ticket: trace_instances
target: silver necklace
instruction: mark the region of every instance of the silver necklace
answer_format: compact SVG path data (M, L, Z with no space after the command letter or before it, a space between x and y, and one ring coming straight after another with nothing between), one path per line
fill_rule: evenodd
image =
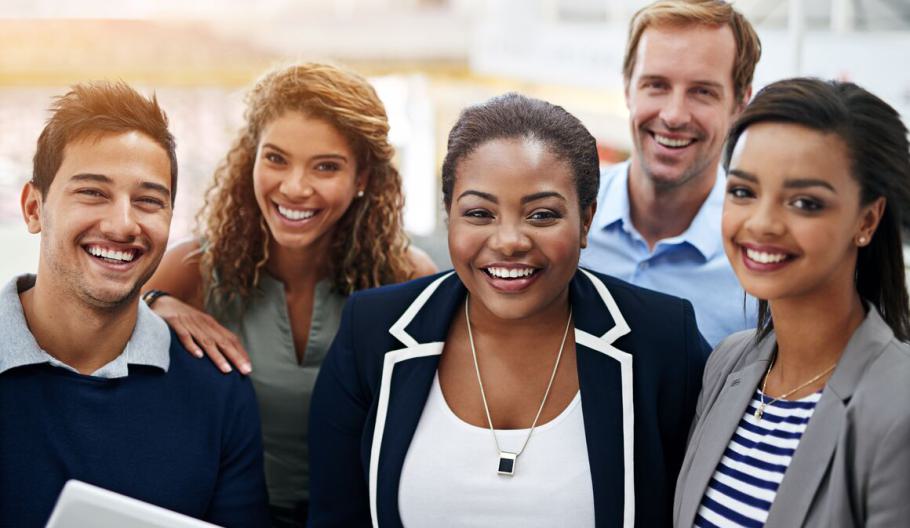
M547 387L535 417L522 446L515 452L503 451L500 447L492 421L485 394L477 359L477 355L472 332L469 311L469 297L465 298L465 314L468 334L476 376L479 385L486 418L497 450L499 454L499 459L497 472L501 475L513 476L518 456L524 451L536 426L553 384L563 351L572 317L572 310L570 306L569 314L561 343Z
M773 366L776 358L776 355L770 362L763 381L760 396L760 404L754 413L754 419L761 421L766 405L771 405L781 399L785 399L792 394L808 386L817 381L830 372L838 365L835 363L806 382L766 403L764 399L767 381Z

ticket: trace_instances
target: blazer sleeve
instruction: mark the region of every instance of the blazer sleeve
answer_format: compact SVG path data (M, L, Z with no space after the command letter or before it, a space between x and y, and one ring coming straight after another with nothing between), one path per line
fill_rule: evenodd
M893 424L876 452L870 475L865 508L868 514L865 524L866 528L905 526L910 518L910 419L905 413L903 418Z
M339 329L319 373L312 396L309 426L310 486L309 527L354 527L371 525L367 479L361 456L361 443L371 402L361 383L354 346L354 307L357 295L350 297L344 308Z
M258 408L251 380L233 373L232 388L225 410L225 426L222 438L222 452L218 478L212 499L206 516L206 520L225 527L265 527L269 525L267 494L263 466L263 449Z

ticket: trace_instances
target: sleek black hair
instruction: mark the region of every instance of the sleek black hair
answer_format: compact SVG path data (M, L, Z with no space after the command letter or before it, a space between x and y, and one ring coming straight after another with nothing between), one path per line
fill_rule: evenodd
M579 120L560 106L514 93L508 93L464 109L449 135L446 156L442 166L442 186L444 201L447 211L451 205L457 166L466 157L483 144L497 139L528 138L540 141L558 158L568 163L573 171L580 207L582 211L596 200L599 181L599 161L595 139Z
M906 287L902 246L902 231L907 225L903 213L910 204L910 148L907 137L907 129L894 109L878 97L853 83L804 78L795 78L775 82L762 89L732 125L725 148L724 167L729 170L730 160L739 138L748 127L756 123L771 122L794 124L824 133L836 134L845 144L851 164L851 173L861 187L860 202L864 206L883 196L886 201L885 210L870 243L858 250L855 274L856 289L861 297L876 306L898 339L910 342L910 304ZM758 339L765 337L774 328L767 301L759 300L758 325Z

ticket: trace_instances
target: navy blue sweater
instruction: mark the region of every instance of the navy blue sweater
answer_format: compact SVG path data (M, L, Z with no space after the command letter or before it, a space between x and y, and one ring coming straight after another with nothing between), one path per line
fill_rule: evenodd
M236 374L222 375L209 361L192 358L172 333L168 373L153 367L130 365L129 377L108 379L86 376L46 364L17 367L0 374L0 526L22 528L44 526L66 480L77 479L169 509L225 526L265 526L268 522L258 410L250 381Z

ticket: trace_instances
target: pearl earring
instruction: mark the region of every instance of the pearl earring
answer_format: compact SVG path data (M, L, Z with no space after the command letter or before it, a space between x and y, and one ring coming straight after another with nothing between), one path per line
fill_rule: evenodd
M362 198L364 196L364 192L363 190L359 190L356 195L357 198Z
M867 238L864 236L860 236L857 241L858 245L861 246L865 246L867 243Z

